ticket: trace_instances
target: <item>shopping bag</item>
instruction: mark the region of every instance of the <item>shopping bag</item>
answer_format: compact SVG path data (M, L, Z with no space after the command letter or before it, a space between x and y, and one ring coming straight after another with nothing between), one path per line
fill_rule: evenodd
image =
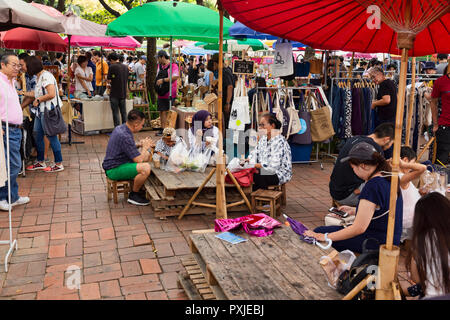
M322 60L321 60L317 58L313 58L309 60L310 66L310 73L313 74L321 74L323 69L323 64Z
M232 174L237 181L240 186L244 187L248 187L252 185L253 181L253 176L257 169L253 168L248 168L246 169L242 169L238 171L232 172ZM231 178L228 174L225 177L225 182L229 184L232 184L233 182Z
M280 101L278 93L274 93L274 106L272 112L281 123L282 124L281 128L281 132L284 137L288 137L289 119L289 113Z
M311 119L311 137L313 142L321 142L326 140L332 137L335 133L332 125L331 116L331 111L329 106L324 106L317 108L310 111ZM320 105L320 103L312 93L311 97Z
M197 172L204 172L209 162L212 155L212 149L210 148L206 148L203 152L199 151L201 149L194 147L190 149L188 156L185 160L183 167L186 170Z
M278 39L276 45L274 60L272 67L272 77L274 78L292 75L294 72L293 65L292 44L289 42L281 42L285 40Z
M295 134L290 137L290 142L293 143L303 145L308 145L312 143L311 134L311 118L310 114L308 110L309 109L307 105L310 99L309 96L303 101L303 103L300 107L300 111L298 111L299 120L301 125L301 129Z
M298 55L295 64L295 76L298 77L308 77L308 76L310 72L310 63L307 61L298 62L299 57L302 57L303 59L302 55Z
M289 94L286 101L287 105L286 109L288 112L289 116L288 137L301 131L302 128L299 116L294 104L292 93L289 93Z
M166 171L178 173L184 171L185 169L185 165L189 153L186 144L183 139L181 141L176 144L172 149L170 153L169 158L165 167L164 168Z
M234 90L234 94L233 103L231 109L229 123L229 129L243 131L245 130L245 124L250 123L249 106L248 96L244 92L244 83L243 79L239 79L238 84Z

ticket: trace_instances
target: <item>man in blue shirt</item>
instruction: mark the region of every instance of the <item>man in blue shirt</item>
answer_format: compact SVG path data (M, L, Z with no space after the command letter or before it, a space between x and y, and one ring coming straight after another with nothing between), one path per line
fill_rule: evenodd
M140 141L139 145L143 148L139 151L134 139L133 134L142 130L145 120L145 115L137 109L132 109L127 116L127 122L118 126L113 130L108 143L105 157L102 166L105 171L107 176L112 180L133 180L133 188L128 197L128 202L135 205L148 205L149 201L145 197L140 191L151 172L151 167L148 162L151 158L151 153L150 149L154 146L154 142L148 137Z

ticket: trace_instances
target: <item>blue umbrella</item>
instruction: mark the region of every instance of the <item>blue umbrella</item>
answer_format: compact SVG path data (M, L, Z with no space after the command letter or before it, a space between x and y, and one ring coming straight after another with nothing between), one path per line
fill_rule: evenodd
M274 40L278 39L278 37L268 34L259 32L252 29L239 22L236 22L230 27L229 32L230 35L236 38L246 38L268 40ZM307 46L299 42L291 42L293 47L307 47Z
M186 47L181 50L181 51L183 54L190 55L201 55L203 56L209 54L211 55L219 51L211 50L206 50L200 47Z

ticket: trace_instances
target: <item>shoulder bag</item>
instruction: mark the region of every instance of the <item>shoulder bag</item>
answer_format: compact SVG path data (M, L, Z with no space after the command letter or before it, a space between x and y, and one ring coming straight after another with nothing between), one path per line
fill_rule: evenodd
M56 106L51 102L52 109L50 111L45 105L44 107L43 119L44 118L43 124L43 128L46 135L50 137L65 133L67 130L67 126L64 120L59 102L59 92L58 87L55 79L55 91L57 104ZM42 85L42 91L45 96L45 89Z

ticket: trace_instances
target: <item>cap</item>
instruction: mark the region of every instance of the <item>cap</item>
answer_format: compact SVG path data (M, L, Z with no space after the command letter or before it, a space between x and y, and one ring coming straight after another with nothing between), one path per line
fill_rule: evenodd
M424 65L423 70L430 69L436 70L436 68L435 63L431 61L427 61L425 64L425 67Z
M360 142L353 146L348 154L348 156L341 159L341 163L348 161L350 159L368 160L372 160L373 153L377 151L374 146L366 142Z
M175 129L170 127L166 127L165 129L164 127L163 133L163 137L170 137L174 138L176 133L176 130Z
M159 50L156 56L154 57L156 58L161 57L165 57L167 60L169 57L168 53L164 50Z
M142 57L141 55L139 59L143 60L147 60L147 57L144 55L142 55Z

